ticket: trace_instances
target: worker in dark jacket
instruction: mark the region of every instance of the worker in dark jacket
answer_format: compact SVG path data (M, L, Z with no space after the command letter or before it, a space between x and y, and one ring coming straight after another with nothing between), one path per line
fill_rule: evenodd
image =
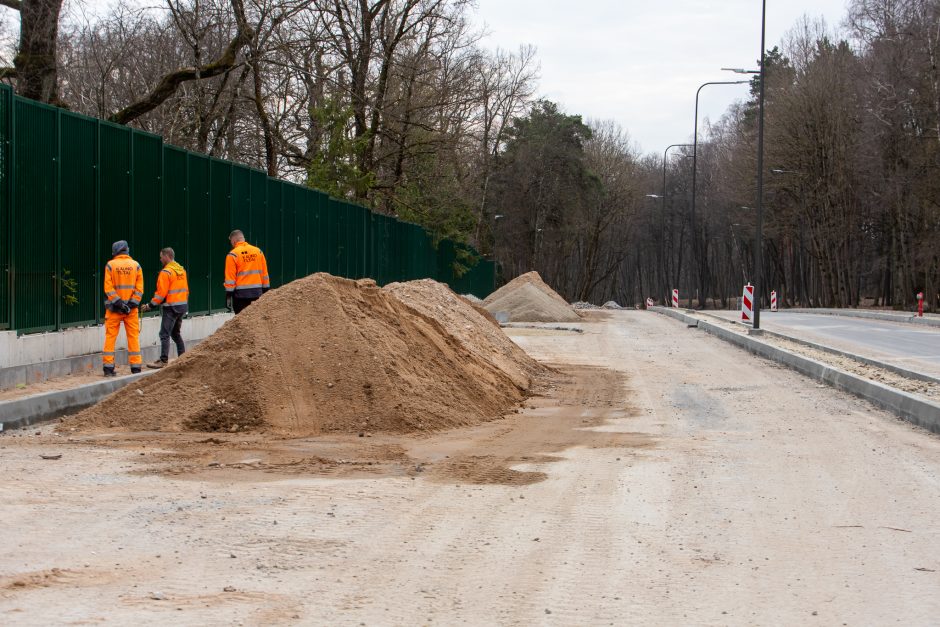
M178 355L185 353L185 347L181 332L182 321L188 311L188 283L185 269L176 260L173 248L166 247L160 251L160 261L164 265L158 276L156 291L150 302L141 306L141 312L162 306L162 317L160 333L161 355L157 361L147 364L148 368L160 369L167 365L171 337L176 346Z

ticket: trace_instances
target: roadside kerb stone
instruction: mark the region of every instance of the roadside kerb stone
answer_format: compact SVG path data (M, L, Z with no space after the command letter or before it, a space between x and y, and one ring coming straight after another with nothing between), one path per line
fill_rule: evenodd
M883 369L905 377L930 383L940 384L940 379L927 374L910 370L891 364L838 349L774 331L770 331L763 328L759 331L768 336L775 337L838 356L852 359L862 363ZM704 315L727 323L729 322L747 329L749 325L737 320L731 320L703 311L698 311L698 315Z
M683 313L660 307L652 307L651 310L679 320L755 354L791 368L805 375L862 398L934 433L940 433L940 405L928 401L880 383L874 382L802 356L787 351Z
M153 370L137 374L105 379L101 381L70 389L49 392L12 400L0 402L0 431L21 428L70 414L95 404L112 393L144 377L157 372Z

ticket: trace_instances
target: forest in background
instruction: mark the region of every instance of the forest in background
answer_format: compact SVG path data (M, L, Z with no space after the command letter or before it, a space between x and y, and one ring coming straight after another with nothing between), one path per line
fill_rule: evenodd
M568 299L633 304L650 297L663 301L674 286L698 305L727 306L753 276L755 234L757 81L749 97L712 123L700 122L694 219L691 210L691 148L643 154L618 123L585 119L539 96L537 51L522 44L517 50L488 50L470 0L170 0L156 6L121 3L93 17L61 0L0 0L9 52L0 73L21 95L162 135L168 143L252 166L422 225L436 235L473 244L482 255L499 263L504 279L535 268ZM911 306L918 291L926 292L928 309L937 309L940 275L940 0L852 0L838 32L806 17L767 56L763 286L790 306Z

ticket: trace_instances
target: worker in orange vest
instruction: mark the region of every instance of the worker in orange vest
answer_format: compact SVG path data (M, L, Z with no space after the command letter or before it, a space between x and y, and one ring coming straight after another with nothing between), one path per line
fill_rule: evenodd
M129 256L129 244L121 239L112 245L112 259L106 265L104 276L104 291L106 296L105 333L105 340L103 352L103 370L106 377L115 376L114 354L116 340L123 322L128 348L128 358L132 375L141 372L142 359L139 340L140 320L137 309L143 297L144 282L140 265Z
M224 285L226 292L226 302L227 308L237 314L257 299L271 287L265 257L260 249L247 243L242 231L235 230L230 233L229 239L232 249L226 256Z
M140 306L143 312L162 306L162 317L159 335L161 346L161 354L159 359L152 363L147 364L148 368L158 369L166 366L168 362L170 342L171 337L176 346L178 357L185 353L185 346L181 333L182 321L188 311L188 298L189 292L186 272L182 265L175 261L175 251L167 246L160 251L160 260L163 267L158 274L156 291L151 301Z

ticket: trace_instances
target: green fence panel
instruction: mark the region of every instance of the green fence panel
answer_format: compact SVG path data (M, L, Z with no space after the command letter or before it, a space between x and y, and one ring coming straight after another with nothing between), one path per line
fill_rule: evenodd
M319 240L320 248L320 258L323 271L332 274L337 274L338 264L338 257L336 247L337 201L327 195L321 202L321 213L320 222L321 228Z
M267 208L267 192L268 188L267 177L265 173L257 170L250 170L249 178L250 184L249 207L250 205L249 229L251 233L251 242L261 248L267 254L269 247L269 240Z
M290 234L290 245L293 250L293 267L291 281L307 275L306 235L308 219L307 210L303 202L303 190L294 184L286 184L289 190L287 193L293 213L293 228Z
M12 207L10 200L10 178L9 174L12 170L10 163L12 104L13 95L12 90L9 86L0 86L0 329L6 329L11 327L10 312L11 306L10 287L12 279L11 265L11 255L12 235L10 226Z
M253 225L251 219L251 170L245 166L233 165L231 175L231 227L241 229L245 234L247 241L258 246L258 239L252 229Z
M319 222L319 206L316 192L307 188L302 188L302 203L305 209L307 216L306 228L304 236L305 242L305 247L304 251L306 259L307 274L313 274L320 270L319 266L318 253L319 248L318 244Z
M95 119L71 113L61 113L59 118L61 138L59 165L60 204L58 238L60 250L59 269L62 281L59 288L60 323L63 327L94 323L102 315L100 303L104 298L96 244L98 235L97 220L97 159L98 123Z
M162 200L162 245L172 247L176 255L176 260L187 269L191 292L193 291L195 281L189 261L188 180L187 151L178 148L164 145L163 157Z
M140 263L144 276L144 302L148 302L153 295L158 274L161 268L159 253L160 249L168 245L163 242L162 231L163 218L162 213L162 175L163 150L162 139L158 136L134 130L131 137L133 170L132 175L133 219L130 241L134 258Z
M133 240L132 224L131 145L131 130L125 127L101 121L98 125L99 139L98 162L99 170L98 247L96 251L97 262L95 266L99 278L98 297L103 303L105 297L102 288L104 266L112 258L111 251L112 242L125 239L129 243L131 256L137 258L141 252ZM104 317L103 306L99 316Z
M266 221L268 229L268 237L266 246L262 248L267 261L272 287L276 287L284 284L283 259L283 247L280 240L283 230L283 190L282 183L275 179L267 178L267 202Z
M231 163L215 159L209 159L209 218L208 245L209 255L208 259L209 279L210 311L221 311L225 309L226 294L224 284L225 255L230 251L229 235L234 228L243 228L234 225L232 215L232 186L233 168Z
M187 274L190 289L189 308L191 313L205 313L209 312L210 284L210 252L209 247L212 236L210 225L209 196L209 158L192 153L187 153L187 221L189 233L188 261Z
M55 329L57 323L56 254L56 233L57 111L53 108L29 101L16 99L14 113L17 126L12 147L12 166L19 175L14 179L13 190L14 201L11 221L12 251L12 276L13 326L24 332Z
M288 283L296 278L295 271L296 249L294 241L294 230L296 226L296 221L294 199L294 188L286 182L281 182L282 230L277 246L282 250L283 258L283 283Z
M99 322L103 314L102 271L114 240L127 239L145 274L145 299L152 294L159 266L158 249L170 245L190 274L190 311L195 314L221 310L224 304L223 276L230 229L239 228L265 252L273 287L320 270L351 278L373 277L379 284L432 276L462 291L484 296L493 289L494 265L482 260L457 277L453 269L462 249L446 241L436 247L425 229L305 187L269 178L263 172L165 145L160 137L19 98L7 87L0 86L0 275L0 328L13 328L24 333Z

